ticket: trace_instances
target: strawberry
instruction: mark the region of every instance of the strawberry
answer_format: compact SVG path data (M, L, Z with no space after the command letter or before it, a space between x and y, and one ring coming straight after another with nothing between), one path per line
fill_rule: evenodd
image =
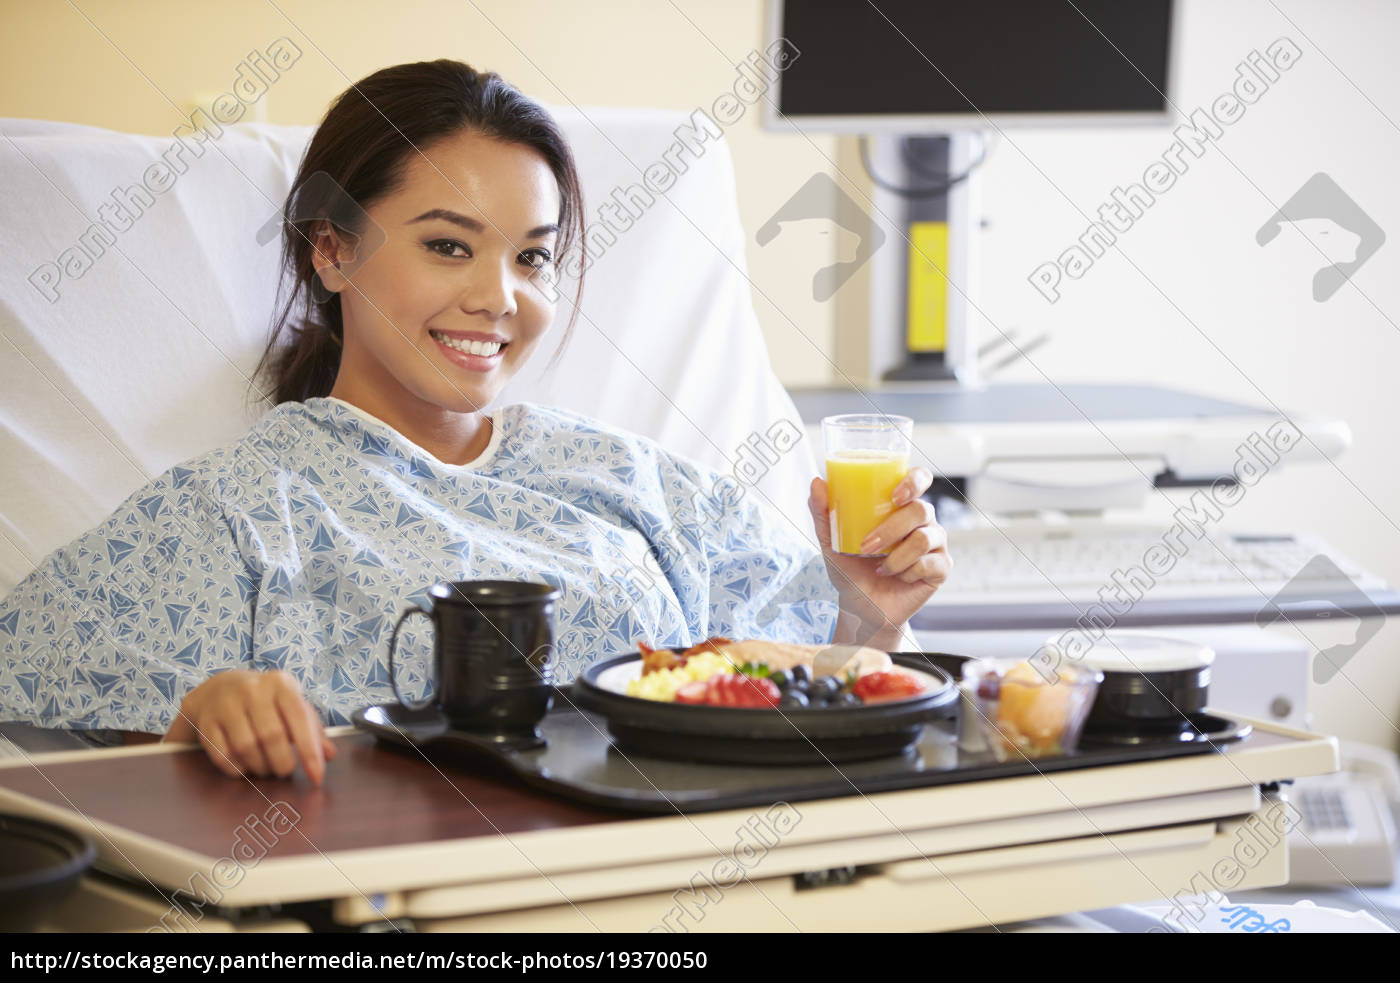
M704 704L708 702L709 682L701 680L688 683L678 689L675 694L674 702L681 704Z
M781 694L776 685L767 679L755 678L736 673L721 673L707 680L687 683L676 692L675 702L681 704L750 708L772 708L780 702Z
M905 699L922 693L926 687L921 681L910 674L897 669L873 672L858 678L852 687L852 691L865 703L877 703Z
M766 679L751 677L740 674L725 674L711 680L712 691L718 688L720 697L724 706L747 708L771 708L777 705L781 698L781 693L775 684Z

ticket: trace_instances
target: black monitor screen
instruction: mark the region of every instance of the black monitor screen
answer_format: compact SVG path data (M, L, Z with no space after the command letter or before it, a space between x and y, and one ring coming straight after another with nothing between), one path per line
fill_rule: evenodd
M1160 113L1165 111L1172 0L875 0L788 0L781 11L779 33L801 52L782 73L779 108L784 115L965 115L1017 113Z

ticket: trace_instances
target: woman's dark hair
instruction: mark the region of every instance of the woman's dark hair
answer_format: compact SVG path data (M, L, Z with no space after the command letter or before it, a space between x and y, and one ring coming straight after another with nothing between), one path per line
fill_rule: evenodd
M552 170L560 191L559 239L554 258L556 265L583 236L582 190L571 151L550 114L493 72L482 73L459 61L443 59L387 67L354 84L336 99L317 128L304 155L282 214L282 278L290 276L291 286L254 376L270 383L276 404L329 395L339 368L343 339L341 295L324 290L313 263L315 228L328 219L342 235L362 240L369 206L397 190L411 157L435 141L469 131L536 150ZM582 287L581 269L573 306L556 358L572 334ZM280 345L285 328L290 337Z

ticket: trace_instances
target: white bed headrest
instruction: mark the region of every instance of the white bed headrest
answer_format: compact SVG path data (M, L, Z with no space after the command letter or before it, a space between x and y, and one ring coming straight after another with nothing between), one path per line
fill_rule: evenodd
M279 245L258 245L256 231L280 210L313 127L242 124L226 127L217 139L171 154L178 137L137 136L68 123L0 118L0 226L7 246L0 281L0 596L7 592L48 553L99 522L129 494L171 465L239 436L263 410L245 395L271 323L279 273ZM750 493L775 505L811 539L805 494L816 464L805 439L775 463L755 441L783 420L802 427L791 401L773 374L752 307L729 147L717 138L698 156L681 155L688 168L587 268L583 302L573 341L550 375L542 374L555 346L549 337L497 402L529 400L563 406L654 438L676 453L757 482ZM641 181L644 169L661 160L689 116L667 110L550 108L576 153L590 222L600 204ZM574 292L564 283L553 336L561 336ZM147 169L172 159L184 162L182 173ZM117 202L137 218L129 222L115 210Z

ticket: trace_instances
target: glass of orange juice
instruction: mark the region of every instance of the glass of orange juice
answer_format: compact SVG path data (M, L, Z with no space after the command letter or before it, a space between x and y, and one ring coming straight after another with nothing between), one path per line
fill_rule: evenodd
M895 509L891 500L895 488L908 471L912 432L911 418L876 413L843 415L824 418L822 422L826 460L826 476L832 547L836 553L860 556L880 556L889 554L891 546L872 554L861 552L860 543Z

